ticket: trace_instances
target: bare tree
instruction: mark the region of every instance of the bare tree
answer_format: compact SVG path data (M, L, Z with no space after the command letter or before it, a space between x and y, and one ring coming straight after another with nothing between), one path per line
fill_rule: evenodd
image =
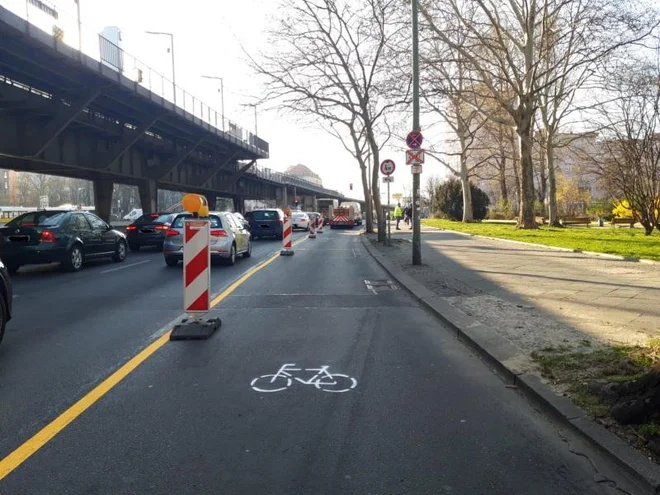
M407 27L398 21L401 5L395 0L281 0L278 18L274 20L270 34L271 51L250 60L256 72L264 78L267 91L266 99L278 103L283 110L315 119L334 134L344 136L345 147L350 148L361 169L364 195L367 202L372 198L377 215L379 241L385 241L385 226L379 190L379 160L383 136L388 136L388 117L401 103L401 94L406 96L410 78L395 74L397 51L401 46L400 38ZM367 149L373 164L370 191L366 170ZM367 228L372 229L371 208L367 208Z
M646 235L650 235L655 227L660 226L660 63L643 66L641 61L634 66L619 72L611 82L610 93L614 98L599 107L599 116L602 123L601 134L601 154L594 161L594 171L606 184L608 188L622 199L626 198L631 208L631 215L644 226Z
M624 36L627 42L645 37L655 27L655 18L650 17L650 22L643 22L647 13L641 10L637 2L631 0L624 5L614 0L475 0L471 3L460 0L429 0L423 3L421 10L428 25L438 39L459 53L486 92L473 94L471 102L478 110L484 97L490 98L508 114L516 130L520 160L520 177L521 199L518 227L529 229L536 228L534 209L533 131L540 93L557 81L558 68L567 77L613 50L615 45L601 42L607 33L611 40ZM584 55L574 58L573 53L564 53L553 61L547 57L550 45L556 43L548 33L554 21L569 12L585 13L599 12L597 17L575 15L566 17L575 22L566 24L567 36L590 34L587 27L592 27L594 32L602 34L600 38L584 39L579 51ZM614 25L610 20L616 20L627 25L631 30L629 34L619 31L606 33Z

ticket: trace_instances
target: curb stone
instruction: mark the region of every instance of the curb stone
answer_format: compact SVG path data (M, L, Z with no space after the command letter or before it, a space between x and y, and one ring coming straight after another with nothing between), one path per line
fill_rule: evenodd
M552 417L579 434L595 447L635 477L654 493L660 493L660 467L620 438L588 417L584 411L576 406L568 399L554 393L538 376L526 374L506 364L507 360L515 354L515 345L490 330L480 322L445 301L395 265L373 247L370 241L362 231L360 237L365 248L390 276L437 317L455 331L458 339L464 341L509 382Z
M439 231L443 231L470 237L474 237L497 241L511 243L528 246L539 247L559 251L576 253L594 257L604 258L630 262L636 262L645 264L660 265L659 261L620 255L581 250L572 248L566 248L541 244L494 237L475 234L441 228L435 228Z

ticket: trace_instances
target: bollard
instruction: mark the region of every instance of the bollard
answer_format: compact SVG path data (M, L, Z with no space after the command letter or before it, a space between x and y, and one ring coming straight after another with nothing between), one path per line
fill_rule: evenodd
M189 317L175 326L170 334L170 340L183 340L206 339L221 325L221 320L217 318L200 319L210 310L210 221L206 219L196 218L184 220L183 274L184 308ZM207 208L204 201L193 197L194 195L188 195L190 209L193 214L203 213ZM197 199L197 203L193 203L192 199Z
M322 234L323 232L323 225L324 221L322 216L319 216L318 220L318 226L317 233Z
M316 238L315 221L310 221L308 238L310 239L314 239Z
M295 254L292 248L292 224L291 220L288 216L284 218L283 231L283 248L280 253L281 256L291 256Z

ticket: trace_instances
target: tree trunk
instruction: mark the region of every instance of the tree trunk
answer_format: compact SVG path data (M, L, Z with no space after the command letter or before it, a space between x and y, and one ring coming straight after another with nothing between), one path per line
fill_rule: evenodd
M505 205L509 201L507 184L506 179L506 156L502 156L500 164L499 173L499 182L501 193L501 198Z
M521 177L521 193L520 210L517 228L524 229L535 229L538 227L535 220L534 203L535 199L534 186L533 152L532 139L532 117L531 112L527 111L523 107L517 128L520 153Z
M511 149L513 154L513 158L512 162L514 174L516 189L516 198L520 206L522 199L521 185L520 172L520 148L515 136L513 129L511 129L509 134L510 139Z
M472 197L467 167L465 160L461 156L461 170L460 179L462 187L463 205L463 211L462 222L466 223L474 221Z
M556 180L556 175L554 149L554 131L548 129L547 134L546 152L548 172L548 225L554 227L559 227L563 226L559 222L557 201Z
M369 188L367 167L361 159L360 163L362 184L363 186L363 192L365 199L365 211L366 233L374 233L373 224L373 214L372 210L370 196L371 198L371 192Z
M373 133L373 129L367 127L367 137L372 153L371 152L373 166L372 169L372 194L371 196L373 200L377 219L377 228L378 242L385 243L387 239L385 216L382 207L379 180L379 149Z
M547 140L544 132L541 132L541 139L539 149L539 159L540 183L539 200L545 205L547 205L547 196L546 155L546 144Z

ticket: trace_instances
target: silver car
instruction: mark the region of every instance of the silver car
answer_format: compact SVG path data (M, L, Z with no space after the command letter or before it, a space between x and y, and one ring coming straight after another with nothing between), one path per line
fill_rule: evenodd
M235 263L237 255L241 254L245 257L250 257L252 252L252 243L251 234L234 214L230 212L211 212L208 218L211 222L210 239L210 249L211 259L224 259L230 266ZM193 217L190 213L177 214L166 234L163 249L164 258L167 266L174 267L183 259L184 219Z

